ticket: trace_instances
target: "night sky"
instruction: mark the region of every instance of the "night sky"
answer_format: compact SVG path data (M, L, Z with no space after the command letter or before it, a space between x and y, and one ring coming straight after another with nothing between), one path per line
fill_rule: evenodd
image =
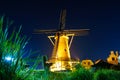
M0 16L5 15L5 17L9 19L14 21L13 25L10 27L10 31L14 29L15 27L17 30L22 23L22 34L26 35L27 37L31 37L31 39L26 47L27 51L28 50L32 49L34 51L38 51L38 54L42 55L46 55L50 56L52 51L53 46L52 45L48 39L46 34L32 34L34 33L34 29L57 29L59 26L59 20L60 12L64 7L67 11L66 22L66 29L90 29L89 34L86 36L80 36L74 37L74 39L71 48L71 54L73 58L80 58L80 60L85 59L91 59L94 61L98 59L103 59L105 60L108 56L110 51L112 50L116 51L116 50L120 51L120 2L115 0L97 0L95 1L89 0L42 0L35 1L27 0L21 1L23 0L5 0L1 0L0 3Z

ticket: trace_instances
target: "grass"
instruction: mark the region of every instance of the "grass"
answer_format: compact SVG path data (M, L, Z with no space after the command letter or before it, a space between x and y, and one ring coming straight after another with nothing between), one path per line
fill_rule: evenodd
M120 71L111 70L105 69L100 69L102 70L98 70L98 71L94 73L94 80L120 80L120 76L118 75L120 75Z
M28 55L27 53L27 57L22 58L24 57L22 56L24 56L26 52L25 48L28 43L29 40L30 39L25 36L22 36L21 38L20 31L21 33L21 28L22 26L19 27L18 31L14 30L12 30L14 31L10 34L8 30L11 24L11 21L10 23L8 22L4 22L4 17L1 17L0 20L0 80L23 80L27 79L37 65L39 61L37 58L36 61L32 68L28 69L25 68L25 66L30 59L29 58L32 53L33 55L33 52L31 51L27 52L30 54ZM9 60L6 59L9 57Z
M76 71L70 72L51 72L47 73L47 74L43 71L36 70L36 71L33 76L34 76L34 79L31 78L31 80L120 80L120 76L118 75L120 75L120 71L118 71L107 69L102 69L95 71L87 70L83 68L79 68L81 69L77 69Z

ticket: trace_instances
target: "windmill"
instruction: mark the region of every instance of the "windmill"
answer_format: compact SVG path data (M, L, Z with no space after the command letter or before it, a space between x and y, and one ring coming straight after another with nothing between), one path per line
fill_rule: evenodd
M53 49L51 57L46 63L52 63L52 65L50 67L50 71L57 71L68 70L72 70L73 64L74 63L78 62L77 61L73 61L71 60L70 51L70 47L74 36L82 36L87 34L89 29L73 29L65 30L65 23L66 11L65 9L61 11L60 18L59 29L47 30L42 30L36 29L35 32L39 34L41 33L52 34L53 34L52 36L48 36L49 39L53 45Z

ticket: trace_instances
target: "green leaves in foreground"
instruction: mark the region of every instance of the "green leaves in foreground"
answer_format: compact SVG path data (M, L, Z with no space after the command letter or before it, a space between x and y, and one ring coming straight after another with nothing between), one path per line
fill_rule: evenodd
M8 33L8 29L9 23L5 24L4 19L4 17L0 18L0 80L23 80L28 78L28 77L35 67L37 65L38 61L36 61L36 62L32 68L30 69L25 68L25 66L28 60L26 59L29 59L29 56L28 56L24 58L23 59L23 55L25 55L26 51L25 52L25 47L27 44L29 40L26 36L22 36L21 38L20 34L21 28L23 26L20 26L18 31L12 30L14 31L10 34ZM26 53L30 55L31 54L33 54L30 50L29 53Z

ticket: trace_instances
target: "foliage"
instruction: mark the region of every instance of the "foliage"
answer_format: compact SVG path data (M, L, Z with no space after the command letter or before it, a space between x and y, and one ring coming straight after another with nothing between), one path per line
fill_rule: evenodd
M21 27L21 25L18 31L16 32L14 29L13 31L10 35L8 32L8 29L11 23L5 22L4 21L4 17L1 17L0 20L0 80L22 80L27 79L27 78L33 70L33 68L37 65L38 61L36 61L36 62L32 68L30 69L25 68L26 66L25 67L26 63L26 59L22 57L24 56L23 55L27 52L25 50L26 43L27 45L29 38L28 40L26 36L21 37L20 35ZM33 53L30 50L29 54ZM27 58L29 57L28 55ZM6 59L9 58L8 60Z
M105 69L102 69L98 70L98 71L94 73L94 80L120 80L120 76L118 75L120 75L120 71L111 70Z
M75 71L73 72L49 72L47 75L44 70L40 71L41 70L36 70L34 73L34 74L31 78L30 80L120 80L120 76L118 75L120 75L120 71L118 71L107 69L101 69L95 72L90 70L87 70L83 68L80 68Z
M38 70L37 71L36 70L31 78L31 80L70 80L68 78L69 74L68 76L69 73L65 72L50 72L46 74L46 73L43 69L42 71ZM34 75L34 79L33 78Z
M93 79L93 75L91 71L89 70L87 70L81 67L81 68L78 69L70 74L70 76L69 80L92 80Z

